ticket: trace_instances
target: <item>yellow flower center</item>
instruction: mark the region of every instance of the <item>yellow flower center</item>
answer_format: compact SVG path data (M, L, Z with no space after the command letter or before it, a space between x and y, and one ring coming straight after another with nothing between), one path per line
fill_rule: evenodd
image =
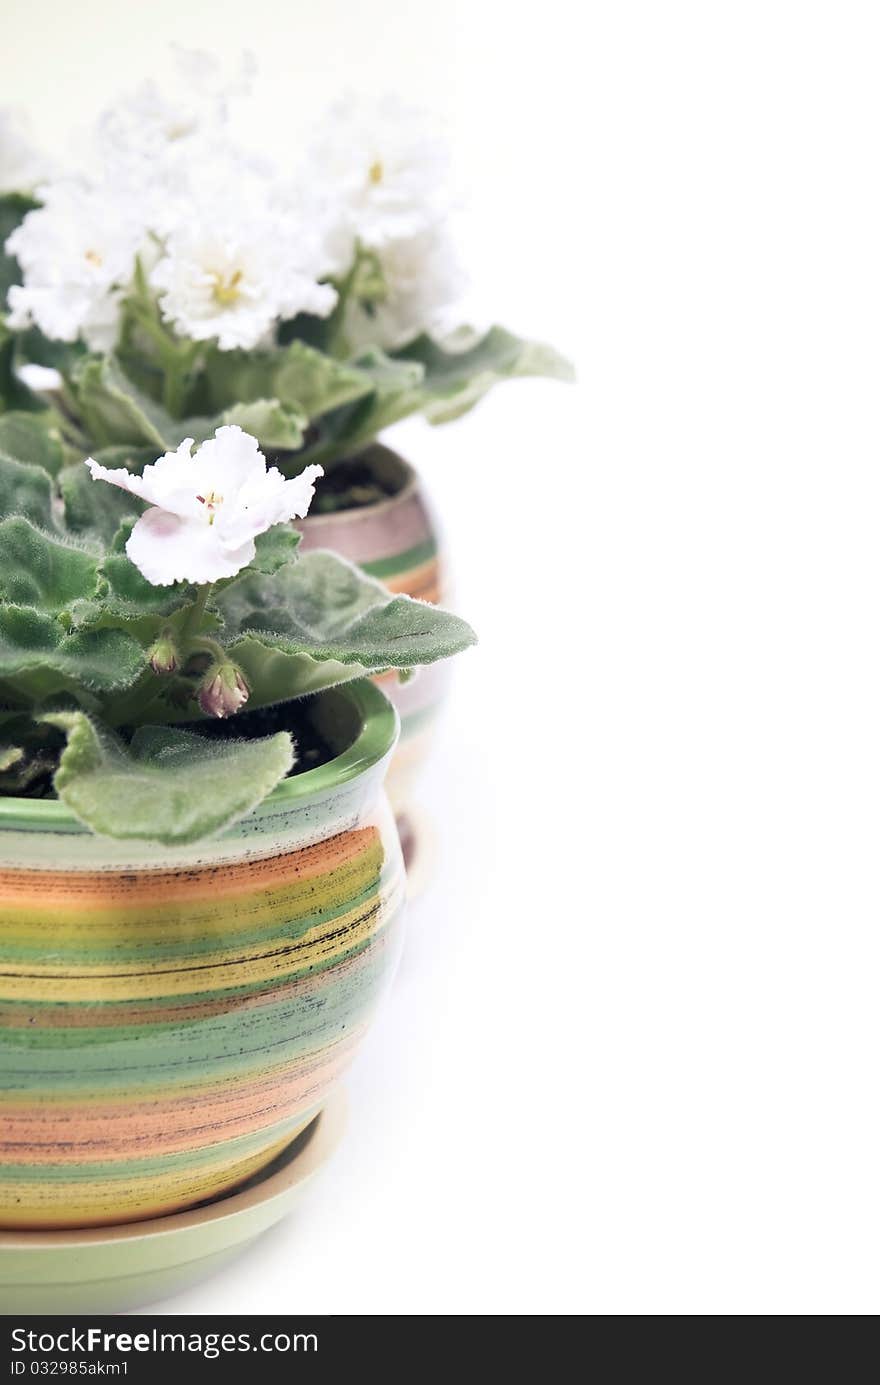
M241 294L241 284L243 277L243 271L239 269L227 277L217 272L212 276L214 283L212 292L215 302L222 307L229 307L236 303Z
M208 513L208 521L209 525L213 525L215 518L216 509L223 503L223 495L212 490L205 495L197 495L197 500L205 506Z
M369 181L374 185L378 185L382 180L384 176L384 167L381 159L377 159L371 165L368 172Z
M100 267L103 262L103 258L100 253L93 249L89 249L85 253L84 257L88 263L95 267Z
M176 122L172 122L166 126L165 131L166 137L169 142L174 142L183 138L191 134L195 128L195 122L191 120L182 119Z

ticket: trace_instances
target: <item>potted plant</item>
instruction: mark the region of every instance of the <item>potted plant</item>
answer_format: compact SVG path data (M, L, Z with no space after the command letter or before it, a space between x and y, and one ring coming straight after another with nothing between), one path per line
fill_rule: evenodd
M473 632L456 616L388 590L330 552L300 553L294 522L306 514L322 469L315 463L290 480L268 465L255 437L228 423L195 448L191 438L136 471L93 459L58 469L69 436L43 412L5 417L0 473L0 1227L27 1229L136 1221L221 1195L270 1162L314 1117L358 1043L397 956L403 883L400 850L382 782L396 736L396 714L370 675L432 663L470 644Z
M269 460L290 478L316 462L325 468L325 479L303 530L303 548L331 547L397 591L431 601L442 600L446 583L437 527L415 469L375 440L389 425L418 412L434 424L460 417L502 379L528 375L570 378L570 367L556 352L497 327L479 333L462 327L456 307L463 286L449 215L454 208L445 150L423 118L393 101L340 103L322 120L297 166L279 172L234 142L234 95L204 57L183 54L179 90L170 95L152 82L112 107L97 124L87 172L50 177L19 134L8 140L8 173L0 167L0 230L8 250L0 281L9 306L5 342L0 340L0 399L11 413L7 434L21 435L24 413L41 415L62 451L52 453L56 465L88 455L136 468L187 436L209 437L219 422L237 422L257 437ZM442 689L442 673L386 687L400 708L410 763ZM44 439L32 444L45 457Z

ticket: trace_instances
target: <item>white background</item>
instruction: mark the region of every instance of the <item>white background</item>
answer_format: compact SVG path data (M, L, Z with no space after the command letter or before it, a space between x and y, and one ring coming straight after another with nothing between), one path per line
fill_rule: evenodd
M343 86L393 88L444 111L474 207L470 252L480 294L508 326L551 339L577 359L582 387L511 384L458 424L436 432L408 423L396 439L428 477L455 555L459 605L482 633L481 647L460 660L454 697L422 798L435 835L434 877L414 907L402 975L351 1076L348 1138L298 1213L220 1277L164 1306L169 1312L823 1314L876 1312L878 1220L878 453L880 36L873 4L823 3L408 3L155 0L149 7L4 0L4 36L18 51L4 66L4 99L28 99L47 136L100 108L125 79L154 69L169 37L229 53L250 44L265 71L253 127L277 153L292 148L308 110Z

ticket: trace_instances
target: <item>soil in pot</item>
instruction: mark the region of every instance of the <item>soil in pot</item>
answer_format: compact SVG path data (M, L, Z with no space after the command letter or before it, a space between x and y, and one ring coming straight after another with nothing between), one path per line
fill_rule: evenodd
M223 720L201 721L188 724L186 729L216 740L262 738L284 730L293 736L297 758L288 776L293 777L328 763L346 748L352 737L345 741L345 726L331 727L321 716L321 700L312 696L290 703L240 712L234 717Z
M242 712L228 719L205 719L181 724L181 728L212 739L257 739L285 730L292 735L296 749L296 759L288 777L299 775L326 764L347 748L356 733L356 728L343 725L336 727L327 723L326 712L322 715L320 699L314 695L294 702ZM66 741L56 729L47 727L44 734L44 743L31 757L28 777L22 782L11 782L7 790L11 796L44 799L56 798L53 777ZM124 741L130 740L132 728L120 728L119 734Z
M391 498L400 488L390 474L375 466L366 456L341 461L329 468L316 491L311 509L314 514L336 513L345 510L362 508Z

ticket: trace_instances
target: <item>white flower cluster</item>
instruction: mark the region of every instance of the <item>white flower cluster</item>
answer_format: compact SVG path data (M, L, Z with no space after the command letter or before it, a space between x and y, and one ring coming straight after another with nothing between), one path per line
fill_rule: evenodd
M148 82L100 118L93 140L93 167L81 176L40 182L35 163L0 125L0 187L36 187L41 207L27 215L5 244L20 263L24 281L8 292L9 322L15 328L34 323L49 337L70 342L81 336L94 350L109 350L117 336L122 299L129 293L138 256L167 324L193 341L215 341L221 349L251 349L267 339L277 322L303 312L326 318L365 254L374 266L368 293L346 293L342 327L348 345L398 346L423 330L439 329L461 282L448 245L445 153L412 112L389 100L370 106L348 99L330 111L300 169L287 179L236 147L229 136L229 105L248 85L249 71L241 71L230 85L205 55L179 52L175 91Z
M331 107L313 142L299 181L311 203L316 221L323 226L328 256L336 277L345 277L358 249L371 253L377 263L381 288L375 298L350 298L346 304L345 335L352 348L372 344L394 349L424 330L445 330L449 311L465 286L448 227L450 208L448 153L423 116L389 95L375 104L349 97Z

